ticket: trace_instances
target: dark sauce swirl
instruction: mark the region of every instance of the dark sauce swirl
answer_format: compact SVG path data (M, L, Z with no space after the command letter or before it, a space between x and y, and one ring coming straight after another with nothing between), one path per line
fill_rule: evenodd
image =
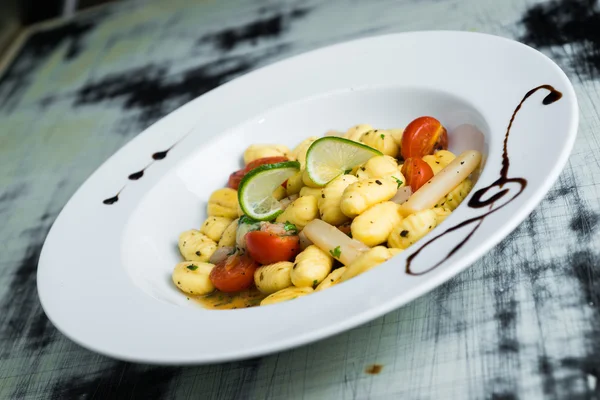
M408 257L406 261L406 273L410 275L422 275L431 271L444 262L459 250L473 235L481 225L487 216L501 209L519 196L525 189L527 185L527 179L520 177L515 177L509 178L508 175L510 164L510 159L508 153L508 141L511 129L515 118L525 101L536 92L543 89L548 90L549 94L544 97L542 104L549 105L561 99L563 94L550 85L541 85L527 92L515 109L510 119L506 132L503 143L502 166L500 170L499 178L488 186L476 191L468 202L468 207L476 209L490 207L490 210L479 216L468 219L454 226L447 229L423 244L420 248ZM411 264L414 258L429 245L445 235L472 224L473 224L472 231L448 253L445 258L425 271L419 272L411 271ZM494 208L495 203L507 195L513 191L513 196L505 203L500 206ZM518 185L516 191L511 190L511 188L504 188L505 185L510 183ZM499 190L498 192L487 197L487 193L493 190Z

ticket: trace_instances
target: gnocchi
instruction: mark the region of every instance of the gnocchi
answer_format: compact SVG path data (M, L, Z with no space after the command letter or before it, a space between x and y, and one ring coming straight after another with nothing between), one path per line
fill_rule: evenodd
M360 181L361 180L376 178L382 178L388 176L395 178L399 188L400 187L405 186L405 179L400 170L397 162L395 158L388 156L377 156L373 157L357 170L356 175Z
M231 247L235 245L236 241L236 233L237 231L239 218L234 219L226 228L223 232L220 238L218 243L218 247Z
M404 249L415 243L437 226L438 216L433 210L424 210L408 216L401 221L392 231L388 239L388 245L395 248Z
M396 194L398 187L398 182L392 177L385 177L377 179L368 179L356 182L348 186L344 191L340 204L340 209L343 214L350 218L354 218L375 204L389 200Z
M208 261L217 248L217 243L204 234L197 230L189 230L182 233L179 238L178 246L181 254L186 261Z
M347 139L355 141L359 141L363 135L365 133L370 131L374 129L371 125L365 124L359 124L348 129L344 135L343 137Z
M307 295L313 293L314 290L310 287L288 287L272 294L267 297L261 301L260 305L262 306L274 304L295 299L299 297Z
M361 142L369 146L378 150L385 155L393 157L397 156L399 151L398 146L396 142L389 131L376 129L367 132L362 135L360 139Z
M191 295L204 295L212 292L216 289L208 277L215 265L204 262L183 262L176 265L172 275L172 280L179 289L185 293Z
M243 153L244 167L230 175L227 187L215 190L208 199L206 218L198 229L190 229L180 234L178 244L182 259L173 269L172 281L181 292L205 305L220 309L271 305L325 290L355 277L388 260L417 242L443 222L470 193L481 159L480 152L468 150L456 155L447 150L447 131L438 128L435 144L419 138L419 121L442 124L430 117L422 117L411 122L406 129L377 129L367 124L354 125L344 132L330 131L323 134L330 137L318 143L330 142L331 148L316 147L309 155L308 150L320 137L310 136L291 149L282 144L252 144ZM274 176L267 185L253 179L263 173L267 176ZM263 164L288 163L266 168L243 178ZM262 211L254 214L248 204ZM249 214L245 216L239 201ZM308 174L307 165L316 182Z
M374 205L359 215L352 221L351 228L352 237L371 247L381 244L385 242L395 226L399 224L401 220L398 210L398 205L393 202L388 201Z
M342 198L345 191L349 186L359 181L354 175L341 175L336 178L327 184L322 190L321 196L318 200L318 206L320 214L322 220L333 225L339 225L350 220L350 219L346 214L342 212L341 205Z
M317 202L317 198L313 196L303 196L293 201L276 219L277 222L289 222L293 224L301 231L307 223L319 217L319 212Z
M288 196L295 195L293 194L298 194L304 186L303 177L303 171L301 170L293 176L289 178L286 184L286 191Z
M467 178L458 185L442 198L439 203L433 207L445 207L451 211L455 210L466 197L472 189L473 185L471 180Z
M257 269L254 274L254 282L259 291L265 294L271 294L286 288L292 286L291 273L293 262L283 261L272 264L262 266Z
M288 147L284 145L274 144L273 145L267 144L253 144L248 147L244 153L243 158L246 165L253 161L263 158L270 157L274 157L281 156L286 157L289 155L290 151Z
M238 209L239 207L237 195L237 191L230 188L223 188L215 191L210 197L208 202L207 211L209 216L224 217L233 219L238 217Z
M308 138L295 147L290 154L290 159L300 162L302 169L305 165L306 155L308 149L313 142L319 138L315 136L313 136Z
M327 289L337 284L341 281L342 276L347 269L347 267L341 267L331 272L316 288L315 291L319 291Z
M333 259L331 255L314 245L310 245L296 257L291 272L291 279L293 284L298 287L315 287L325 279L331 271L333 264Z
M233 220L229 218L212 216L212 217L207 218L201 227L200 232L204 234L214 241L218 242L227 228Z
M319 198L320 198L322 193L322 189L320 188L313 188L306 186L300 190L299 195L300 197L309 196L313 196L318 199Z
M423 156L423 160L433 169L434 175L440 172L444 168L453 160L457 157L452 152L445 150L441 150L431 155Z
M341 276L340 281L343 282L369 270L393 257L394 253L384 246L377 246L364 253L353 262L347 266L345 271Z

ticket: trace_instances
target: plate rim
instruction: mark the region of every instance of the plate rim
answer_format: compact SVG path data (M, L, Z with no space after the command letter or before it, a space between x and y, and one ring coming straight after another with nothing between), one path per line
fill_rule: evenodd
M314 331L310 331L299 337L253 349L246 352L224 356L204 357L195 356L188 359L172 358L166 357L159 359L125 355L96 346L77 337L66 330L61 329L61 324L49 308L44 290L42 289L44 276L40 272L47 256L49 243L48 238L54 237L56 223L66 212L82 190L99 171L107 168L119 154L124 154L143 140L144 134L169 120L182 110L190 108L196 100L230 85L255 73L284 62L292 62L307 55L330 50L336 47L350 45L377 39L424 34L442 34L446 33L473 36L484 36L491 39L509 42L513 45L521 46L542 56L548 64L554 68L565 85L561 89L568 92L573 101L571 108L573 119L563 150L555 164L555 168L547 174L541 188L527 197L529 199L524 207L500 229L494 238L485 242L486 252L492 248L518 226L541 201L558 178L560 173L567 163L575 142L579 118L579 111L575 92L569 79L556 63L539 51L516 41L502 37L488 34L460 31L445 30L441 31L416 31L370 36L326 46L296 55L267 65L236 78L188 102L157 121L134 137L114 153L95 170L80 186L66 204L53 224L44 243L38 263L37 282L38 295L45 313L57 329L71 340L86 348L111 357L132 362L141 362L151 364L170 365L201 364L232 361L269 354L302 345L340 333L376 318L416 299L464 270L483 255L474 253L469 257L462 257L451 270L443 274L436 275L436 279L429 279L415 287L408 300L388 299L387 303L372 307L362 313L346 319L345 323Z

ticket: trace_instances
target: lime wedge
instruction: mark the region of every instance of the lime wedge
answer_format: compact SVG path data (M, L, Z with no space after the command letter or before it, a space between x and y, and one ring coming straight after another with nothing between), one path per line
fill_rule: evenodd
M242 210L248 216L256 220L263 221L272 220L283 211L280 203L273 195L274 192L281 184L294 175L300 170L300 163L296 161L288 161L279 163L263 165L254 169L245 175L241 181L238 190L238 200Z
M357 142L343 138L330 136L321 138L312 143L307 152L306 161L306 169L309 179L318 186L323 186L338 176L351 170L359 165L364 163L374 156L382 155L381 152L373 148Z

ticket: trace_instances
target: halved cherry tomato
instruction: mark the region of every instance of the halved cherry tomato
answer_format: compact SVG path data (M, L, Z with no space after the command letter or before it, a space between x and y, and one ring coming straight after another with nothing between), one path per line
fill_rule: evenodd
M432 117L424 116L416 119L409 123L403 133L401 141L401 154L404 159L418 157L422 157L426 155L433 154L435 150L447 150L448 146L448 138L446 130L438 120Z
M235 172L230 175L227 186L232 189L237 190L241 181L245 175L246 174L245 170L242 169Z
M272 164L287 161L288 159L287 157L279 156L273 157L266 157L255 160L251 162L244 168L240 170L236 171L230 175L227 187L237 190L242 179L247 173L256 168L262 165L268 164ZM284 186L285 182L281 185L285 188L287 186Z
M247 173L256 168L263 165L268 164L273 164L288 161L288 158L283 156L276 156L272 157L266 157L255 160L249 163L245 168L245 172Z
M254 272L260 265L247 255L234 254L217 264L212 270L209 277L214 286L219 290L223 292L235 292L247 289L252 286L254 279Z
M412 189L413 193L426 183L430 179L432 178L434 174L432 169L426 162L419 158L410 158L405 161L402 167L401 171L405 178L407 182L406 182Z
M247 250L249 254L253 259L262 264L270 264L282 261L289 261L300 252L299 235L282 236L266 231L252 231L247 233L245 237Z

